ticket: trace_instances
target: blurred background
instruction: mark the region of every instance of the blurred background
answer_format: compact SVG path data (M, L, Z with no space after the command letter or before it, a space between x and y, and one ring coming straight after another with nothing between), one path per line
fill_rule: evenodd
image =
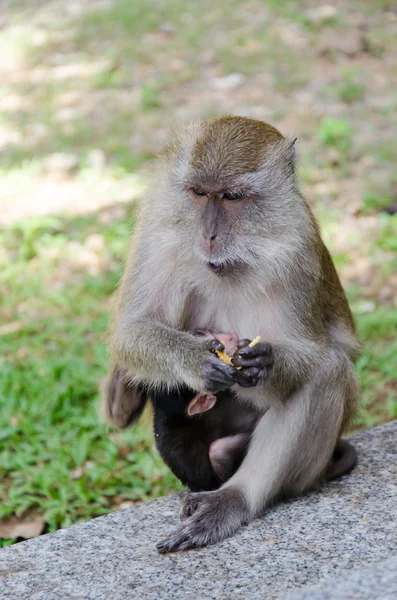
M267 120L286 134L297 134L302 191L316 213L351 302L364 349L357 367L363 390L362 408L354 431L397 418L397 215L397 57L397 3L386 0L335 1L219 0L3 0L0 4L0 442L0 538L3 545L82 521L180 488L154 451L149 414L143 424L125 433L110 431L97 420L98 384L106 372L106 335L112 294L119 276L134 221L134 204L144 192L151 161L177 121L188 117L236 114Z

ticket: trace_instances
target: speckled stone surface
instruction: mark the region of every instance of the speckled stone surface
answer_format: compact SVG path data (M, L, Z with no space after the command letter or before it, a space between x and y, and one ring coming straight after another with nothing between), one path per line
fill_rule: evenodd
M397 556L382 562L349 571L344 573L336 579L325 580L322 584L312 587L303 587L298 591L290 593L283 597L283 600L397 600Z
M363 433L353 438L361 461L352 474L305 496L279 505L243 529L235 536L215 546L182 554L158 555L154 547L157 540L177 525L180 497L173 495L26 542L0 551L0 600L57 600L62 599L107 600L175 598L216 599L251 599L284 598L286 594L306 586L322 585L324 580L337 578L339 583L354 575L351 569L382 562L397 554L397 421ZM382 566L377 565L378 591L376 598L387 598L388 579L379 575ZM337 584L330 582L330 591Z

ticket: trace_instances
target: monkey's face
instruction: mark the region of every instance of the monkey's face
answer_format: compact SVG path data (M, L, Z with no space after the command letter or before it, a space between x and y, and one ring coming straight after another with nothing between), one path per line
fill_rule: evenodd
M177 193L172 195L173 207L168 207L175 214L176 230L185 229L185 237L189 246L212 271L218 274L226 274L237 267L261 263L269 256L273 259L284 239L291 241L299 221L305 218L302 202L295 188L293 142L286 140L277 130L263 122L239 117L224 117L202 123L195 123L181 131L170 147L168 154L172 187Z
M188 193L200 215L200 220L198 240L200 251L209 268L216 273L222 273L226 262L234 257L231 253L232 242L235 236L236 225L243 216L244 210L252 200L244 191L238 188L224 189L206 184L199 187L195 186L188 189Z

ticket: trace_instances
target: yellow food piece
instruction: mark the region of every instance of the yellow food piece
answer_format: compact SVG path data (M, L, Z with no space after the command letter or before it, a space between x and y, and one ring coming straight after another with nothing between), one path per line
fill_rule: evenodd
M221 351L217 350L218 351L215 351L217 357L225 364L233 365L232 364L232 357L229 356L225 351Z
M232 359L233 358L229 355L224 351L222 351L216 350L215 353L218 358L225 364L233 365ZM250 342L249 347L252 347L258 344L261 340L261 336L257 336L255 339ZM236 367L237 369L241 369L241 367Z

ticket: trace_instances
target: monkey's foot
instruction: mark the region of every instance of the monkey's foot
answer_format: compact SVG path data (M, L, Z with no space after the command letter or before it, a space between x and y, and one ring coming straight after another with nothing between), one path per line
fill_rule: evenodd
M230 536L238 530L241 525L249 521L249 512L243 495L237 488L225 488L214 492L202 492L189 494L185 500L181 514L182 524L165 539L157 543L156 548L162 553L186 550L216 543Z

